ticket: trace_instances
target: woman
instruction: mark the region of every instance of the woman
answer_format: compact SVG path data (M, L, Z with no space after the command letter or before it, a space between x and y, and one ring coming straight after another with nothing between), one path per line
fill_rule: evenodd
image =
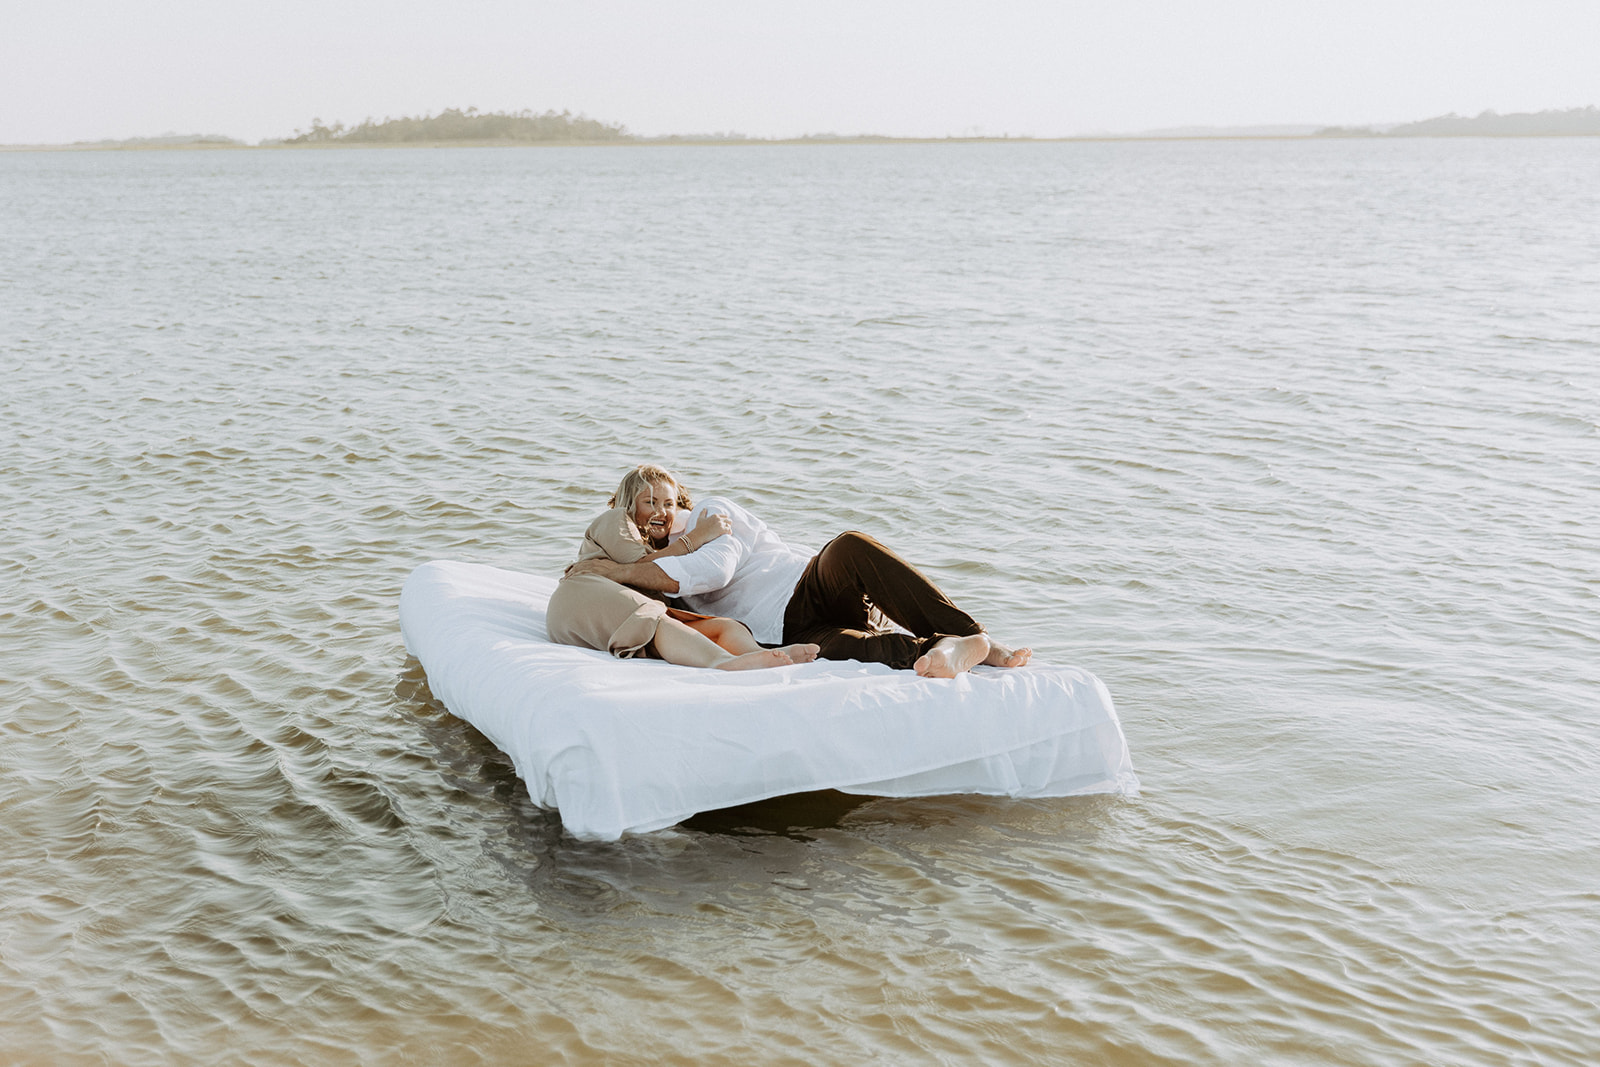
M559 583L549 602L546 627L553 641L606 651L623 658L652 654L675 664L730 670L765 668L813 661L819 652L816 644L795 644L764 650L744 626L734 620L668 608L663 600L596 575L569 575ZM678 510L691 508L690 498L666 469L645 464L627 473L608 503L610 509L592 522L586 531L578 561L604 557L620 563L650 562L666 556L688 554L730 531L728 517L708 514L692 530L672 541L671 534Z

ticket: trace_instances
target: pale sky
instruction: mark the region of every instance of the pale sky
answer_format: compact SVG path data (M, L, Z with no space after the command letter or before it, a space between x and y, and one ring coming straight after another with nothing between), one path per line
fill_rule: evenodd
M0 144L53 143L178 133L221 133L254 143L309 127L312 117L346 122L475 106L482 110L569 109L646 134L736 131L759 137L823 132L931 136L970 134L1052 136L1190 125L1391 123L1456 113L1529 111L1600 104L1600 0L992 0L988 2L627 0L552 3L508 0L165 0L147 5L118 0L0 0Z

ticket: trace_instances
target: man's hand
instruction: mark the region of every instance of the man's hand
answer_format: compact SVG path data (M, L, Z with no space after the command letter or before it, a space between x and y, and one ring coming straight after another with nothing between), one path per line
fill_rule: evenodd
M680 590L678 580L669 577L654 563L621 564L604 557L598 557L573 564L568 576L596 575L637 589L675 594Z
M618 570L623 566L605 557L598 557L588 560L580 561L572 565L568 572L568 576L596 575L614 580L619 580L616 575Z

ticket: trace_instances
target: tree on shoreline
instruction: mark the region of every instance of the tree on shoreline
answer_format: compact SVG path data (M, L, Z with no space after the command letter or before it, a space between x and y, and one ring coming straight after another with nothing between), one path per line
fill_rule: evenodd
M567 111L537 113L530 111L481 113L474 106L463 110L449 107L436 116L386 118L379 122L369 117L360 124L347 129L341 121L326 126L320 118L313 118L310 131L295 130L296 136L282 142L288 144L329 143L395 143L445 141L562 142L571 143L624 142L636 139L620 124L609 124Z
M1326 127L1315 132L1319 137L1391 137L1514 136L1600 136L1600 108L1591 105L1587 107L1526 113L1500 114L1490 109L1473 117L1461 116L1454 113L1386 128L1381 130L1370 127Z

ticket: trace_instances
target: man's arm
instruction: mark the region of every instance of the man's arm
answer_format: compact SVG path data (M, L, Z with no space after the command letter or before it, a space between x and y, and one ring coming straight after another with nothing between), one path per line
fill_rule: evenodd
M708 516L720 515L726 518L729 532L710 541L687 555L661 558L658 568L667 579L675 581L678 595L687 597L714 593L728 586L734 579L737 569L748 553L749 522L741 523L732 516L733 507L720 499L713 498L702 503L698 513L701 522L706 522Z
M638 589L674 594L679 591L679 581L667 575L655 562L618 563L604 557L600 557L575 563L569 570L569 575L595 574Z
M687 596L714 592L727 586L733 579L738 566L748 550L740 530L735 527L731 532L718 536L686 555L653 554L652 558L660 563L643 561L621 564L604 558L590 559L574 564L567 573L571 575L595 574L638 589ZM712 500L705 503L699 511L702 523L706 514L727 515L733 509L725 502ZM704 536L698 522L694 534Z

